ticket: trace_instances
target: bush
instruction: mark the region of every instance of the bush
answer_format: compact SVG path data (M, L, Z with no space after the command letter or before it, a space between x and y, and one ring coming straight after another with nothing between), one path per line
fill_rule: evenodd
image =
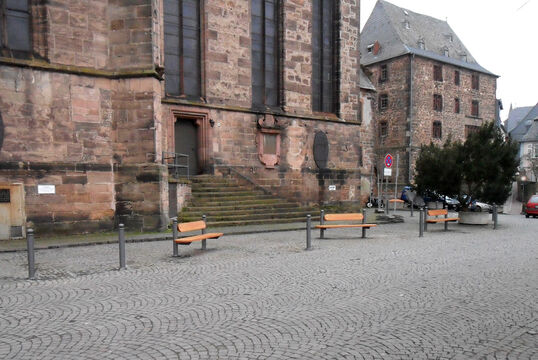
M422 146L421 151L416 163L416 169L414 181L419 194L431 192L457 198L465 209L469 205L462 195L468 195L472 199L479 200L487 203L500 205L504 203L510 194L518 164L517 157L518 150L517 144L509 140L505 141L499 129L491 121L481 126L477 132L470 135L463 144L458 142L447 141L442 147L434 144Z

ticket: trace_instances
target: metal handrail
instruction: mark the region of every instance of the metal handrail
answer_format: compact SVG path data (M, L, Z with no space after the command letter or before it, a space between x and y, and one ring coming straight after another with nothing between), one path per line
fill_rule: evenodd
M163 151L162 154L162 163L167 165L169 169L174 169L174 177L179 178L179 173L180 169L187 169L187 179L191 178L190 177L189 164L189 155L179 153ZM180 158L186 158L186 165L180 163ZM173 159L172 164L168 161Z

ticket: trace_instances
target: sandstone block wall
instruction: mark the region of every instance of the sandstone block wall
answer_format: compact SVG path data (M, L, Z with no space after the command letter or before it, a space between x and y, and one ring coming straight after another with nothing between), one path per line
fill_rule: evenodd
M485 121L494 121L496 106L496 77L488 75L421 57L402 56L385 62L369 65L368 69L378 93L377 100L380 94L388 94L389 106L387 110L380 111L376 102L377 122L378 126L384 120L388 125L388 136L384 139L380 138L378 128L376 138L377 143L376 147L378 171L383 172L383 157L388 153L394 155L400 152L400 161L398 182L403 185L412 182L413 168L421 145L432 142L442 144L450 137L454 140L465 141L465 125L479 126ZM442 139L433 138L433 121L440 121L442 125ZM442 65L443 81L433 81L433 65ZM433 94L442 95L443 103L442 111L433 110ZM474 99L480 102L479 117L471 116L471 103ZM479 74L480 80L479 90L473 90L471 84L472 73ZM388 67L388 81L379 81L381 67L385 63ZM454 113L454 98L460 99L460 113ZM460 85L454 84L454 73L457 69L460 73ZM393 176L389 179L393 183L395 170L393 166Z
M370 154L372 150L363 151L362 147L370 146L372 142L361 138L362 128L359 121L360 95L358 84L359 60L358 46L359 36L359 0L345 0L340 2L340 58L339 62L340 82L340 97L339 118L334 114L313 114L311 104L312 86L311 82L312 60L311 32L312 28L312 1L283 1L282 59L281 110L273 113L281 132L280 163L273 169L266 168L259 158L256 140L259 130L256 122L263 117L265 113L251 110L252 92L250 21L251 17L250 0L233 0L226 2L204 1L205 25L204 83L207 103L203 106L179 100L164 99L163 118L171 122L165 128L172 130L175 119L170 113L191 115L197 112L214 121L214 127L208 127L207 143L208 163L218 173L227 167L232 167L275 194L304 203L359 201L360 195L361 174L370 174L369 160L362 166L361 154ZM329 170L320 171L313 161L313 138L317 130L326 132L330 142ZM161 141L168 150L173 152L173 142L169 133ZM328 191L329 184L337 184L337 191ZM363 133L370 138L369 130Z

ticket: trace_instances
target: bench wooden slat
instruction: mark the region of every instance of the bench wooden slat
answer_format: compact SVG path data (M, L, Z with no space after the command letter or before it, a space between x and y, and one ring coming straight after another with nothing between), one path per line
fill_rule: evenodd
M189 244L192 242L221 237L224 233L205 233L207 234L202 234L176 239L174 241L179 244Z
M355 220L360 221L363 219L363 215L360 213L348 213L346 214L325 214L324 219L324 220L329 221L351 221Z
M198 230L202 230L206 228L206 223L202 220L198 221L182 223L178 224L178 231L181 232L188 232Z
M439 216L448 214L448 210L446 209L438 209L436 210L428 210L428 216Z
M435 219L428 219L427 222L430 223L446 222L459 221L459 218L437 218Z
M340 224L338 225L316 225L315 228L323 229L332 228L342 228L361 227L366 228L375 227L378 225L374 224Z
M400 199L391 199L390 198L389 203L396 203L394 202L399 203L404 203L404 201Z

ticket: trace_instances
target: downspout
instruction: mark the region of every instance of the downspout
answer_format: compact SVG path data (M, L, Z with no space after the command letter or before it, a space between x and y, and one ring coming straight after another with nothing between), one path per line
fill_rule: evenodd
M413 65L415 54L410 57L410 62L409 71L410 75L409 96L409 104L408 121L409 125L408 127L409 135L407 155L408 165L408 183L411 184L412 182L412 147L413 143L412 141L413 131L413 127L412 123L413 119L413 82L414 70Z

